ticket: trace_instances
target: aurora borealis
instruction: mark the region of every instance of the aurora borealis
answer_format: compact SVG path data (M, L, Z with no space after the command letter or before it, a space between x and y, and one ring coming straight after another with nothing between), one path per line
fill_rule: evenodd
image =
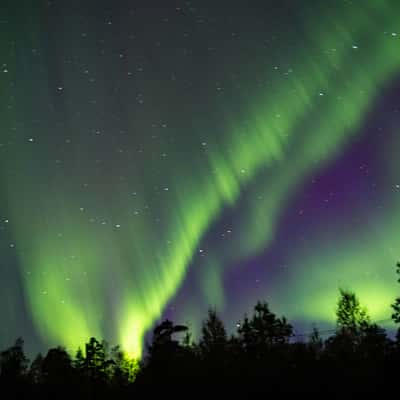
M0 311L2 316L0 346L22 335L31 347L60 344L75 349L92 335L120 344L136 357L142 353L145 333L164 316L189 325L196 334L209 304L217 307L230 330L259 298L269 301L273 310L286 316L305 331L313 324L332 324L339 285L355 290L375 321L390 319L390 304L398 294L394 268L400 249L396 223L400 213L400 177L398 173L400 141L400 3L396 1L291 0L242 2L229 1L24 1L2 2L0 22L1 31L0 234Z

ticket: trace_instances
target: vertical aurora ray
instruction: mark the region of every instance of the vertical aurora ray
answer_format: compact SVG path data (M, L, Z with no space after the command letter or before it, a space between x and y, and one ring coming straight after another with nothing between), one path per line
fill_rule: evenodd
M114 119L107 116L109 78L107 68L92 62L100 83L93 96L101 98L104 115L89 114L82 120L72 111L78 106L85 107L81 98L86 89L74 86L74 74L64 66L59 67L57 90L45 73L45 62L35 66L47 88L29 80L23 61L15 61L19 98L23 98L28 84L30 93L17 106L16 119L23 117L34 100L34 92L40 87L45 104L55 102L54 111L65 119L61 127L56 117L50 116L50 128L61 130L60 140L56 134L45 144L41 141L40 126L32 134L36 141L27 144L23 154L11 153L5 160L5 169L17 172L12 176L4 175L13 232L17 245L16 250L31 312L37 329L45 340L75 348L90 336L115 338L134 356L141 357L144 334L160 316L166 305L178 291L204 237L226 209L234 210L240 200L241 228L228 249L214 245L210 269L203 277L204 294L214 303L222 304L224 297L220 280L225 268L236 261L256 254L273 241L282 214L298 188L311 173L321 168L343 151L359 130L362 120L385 84L399 73L400 61L400 39L385 32L384 25L393 30L399 27L398 6L392 2L365 1L362 10L344 4L335 11L323 7L307 16L297 39L298 47L293 54L292 72L275 78L276 70L265 71L265 79L273 82L267 90L263 89L251 96L239 113L228 102L221 111L224 120L222 134L200 132L188 123L184 132L192 132L199 144L207 136L207 141L198 154L193 154L190 142L187 156L175 143L162 143L173 156L158 166L169 183L163 187L162 179L155 173L153 153L134 153L132 144L111 161L95 163L103 157L93 150L88 136L95 135L104 142L102 151L118 141L114 138L107 143L104 134L92 127L100 120L106 127L113 127ZM142 118L126 104L121 117L128 129L143 128L137 139L140 149L150 142L148 131L136 121ZM316 309L304 300L307 315L324 316L327 309ZM332 269L339 271L344 258L332 263ZM66 150L57 149L66 137L70 138ZM46 106L36 105L37 114L45 113ZM61 158L62 170L51 164ZM354 258L357 249L342 253ZM251 195L256 181L258 197ZM46 63L62 64L58 59Z

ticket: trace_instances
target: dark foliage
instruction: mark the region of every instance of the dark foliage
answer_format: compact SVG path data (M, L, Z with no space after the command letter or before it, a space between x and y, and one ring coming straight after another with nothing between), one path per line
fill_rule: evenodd
M284 317L279 317L272 312L266 302L257 302L251 316L247 316L238 324L237 333L229 337L223 322L214 309L209 309L208 314L202 325L201 335L197 343L192 341L188 327L165 320L154 328L152 341L147 347L146 357L139 363L128 358L118 346L109 350L107 343L91 338L83 350L79 348L73 359L63 347L51 348L44 357L40 353L30 365L24 353L23 340L19 338L14 345L0 353L0 386L3 394L7 393L7 398L64 398L85 399L132 398L138 393L162 392L166 395L175 393L173 387L183 390L185 386L196 388L197 394L209 392L219 385L229 390L266 393L308 393L312 392L342 396L365 392L390 393L397 378L400 361L400 333L391 340L384 329L370 321L366 310L361 305L355 293L340 289L336 313L337 319L336 329L324 338L315 326L305 343L294 335L292 327ZM400 297L392 305L394 310L393 321L400 324ZM400 263L396 271L400 276Z
M392 305L394 312L392 315L393 320L398 324L400 323L400 296L396 298L394 303ZM398 281L400 284L400 263L397 263L397 267L396 271L398 275Z

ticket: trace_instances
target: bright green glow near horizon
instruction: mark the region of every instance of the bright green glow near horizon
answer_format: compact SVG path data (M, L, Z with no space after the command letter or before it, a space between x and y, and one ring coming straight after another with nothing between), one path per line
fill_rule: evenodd
M167 222L162 229L143 214L132 220L131 209L124 199L115 191L112 211L115 221L130 221L114 227L112 236L81 219L81 215L92 210L81 210L73 195L73 182L67 180L64 187L42 185L41 191L34 181L28 183L22 176L8 183L13 225L29 304L38 331L47 340L76 348L91 336L116 336L124 348L134 357L141 357L144 334L159 317L167 303L177 292L204 235L225 207L234 207L240 197L259 174L268 174L262 199L249 199L241 236L237 238L231 257L243 258L256 253L273 239L279 218L291 196L308 175L338 155L357 131L371 104L387 82L398 73L400 65L399 38L384 34L383 23L390 27L399 23L398 14L384 2L365 1L362 9L338 10L336 16L328 14L320 21L318 16L308 22L302 50L294 54L293 74L275 81L270 89L254 94L254 99L241 116L227 112L223 141L207 144L207 162L195 160L190 172L177 172L169 189L170 198L165 205ZM331 274L326 269L343 272L344 281L352 273L349 264L369 265L371 270L377 260L364 253L362 248L341 253L340 259L335 253L323 268L311 257L311 270L316 274ZM337 296L330 293L315 304L304 295L298 313L289 307L292 314L307 318L332 319ZM354 288L375 317L382 315L394 293L386 293L384 283L377 285L372 296L368 285ZM204 279L205 292L212 301L221 305L223 298L217 275L223 273L215 268ZM306 293L312 283L305 280L300 287L293 285L298 292ZM73 93L67 97L67 106L76 100ZM223 256L212 261L217 265L224 265ZM137 200L143 205L147 202L145 194Z
M292 290L291 296L298 301L280 305L280 311L287 310L286 314L293 319L307 320L310 324L316 320L329 323L335 320L335 312L339 293L338 288L344 288L355 292L359 298L362 305L366 306L368 313L373 321L380 321L385 326L390 324L391 309L390 305L398 294L398 289L393 266L393 261L397 255L385 246L385 242L380 240L378 232L372 230L356 232L357 241L350 241L346 238L338 238L338 233L333 227L332 232L323 242L324 244L317 253L311 254L310 249L293 255L293 262L300 257L301 261L296 264L300 267L296 272L301 279L292 274L287 277L287 284ZM399 241L394 234L391 244L396 248L400 245ZM390 230L390 224L386 224L384 231L389 234L396 232ZM334 249L331 243L335 240Z

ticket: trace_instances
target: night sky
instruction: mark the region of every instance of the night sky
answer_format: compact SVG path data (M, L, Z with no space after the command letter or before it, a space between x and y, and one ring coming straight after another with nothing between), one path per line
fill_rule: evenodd
M193 0L0 1L0 280L0 348L8 346L20 335L35 352L59 344L75 349L92 335L119 344L136 357L141 354L146 333L165 316L190 326L196 336L209 306L216 306L230 332L259 299L268 301L272 310L287 317L299 332L309 331L314 322L321 327L333 325L339 286L355 290L374 321L390 319L390 304L398 294L394 267L400 256L400 237L397 222L400 216L400 1L376 0L293 0L261 1Z

